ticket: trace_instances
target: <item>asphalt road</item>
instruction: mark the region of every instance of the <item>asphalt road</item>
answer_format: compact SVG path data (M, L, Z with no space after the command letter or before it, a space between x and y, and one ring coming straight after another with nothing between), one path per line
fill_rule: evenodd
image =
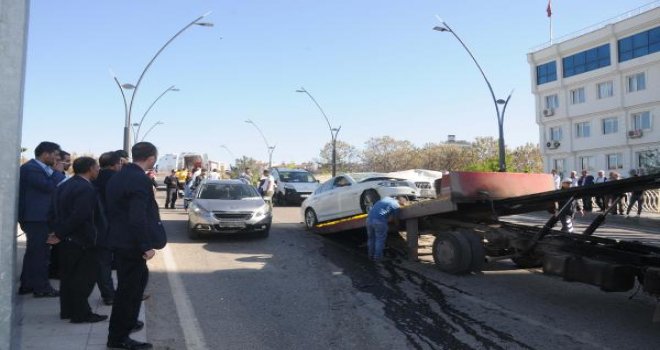
M223 237L191 242L185 231L187 215L181 210L161 210L170 241L168 253L160 252L150 264L151 274L148 292L153 296L147 301L148 339L162 349L516 349L657 349L660 345L660 323L651 323L656 301L640 292L630 301L631 293L605 293L596 288L542 275L538 269L518 270L509 262L490 263L482 274L458 277L439 272L425 255L419 264L397 259L396 250L388 253L396 259L381 266L370 264L363 251L363 232L354 232L332 237L321 237L304 231L297 208L275 208L275 221L269 238L241 237ZM646 236L660 233L660 229L641 232ZM621 229L614 229L613 234L622 234Z

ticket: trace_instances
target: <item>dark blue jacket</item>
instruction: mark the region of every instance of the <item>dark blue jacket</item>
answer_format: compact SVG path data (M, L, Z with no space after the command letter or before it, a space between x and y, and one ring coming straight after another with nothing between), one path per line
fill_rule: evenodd
M48 217L51 201L51 196L59 183L66 177L62 173L55 171L49 176L43 168L33 159L27 162L20 167L19 195L19 206L18 219L19 223L28 222L48 222Z
M158 206L155 200L153 185L150 179L140 167L132 163L126 165L108 181L106 188L106 199L109 227L108 244L110 248L145 252L151 249L160 249L159 245L155 238L162 234L163 238L165 234L160 218Z
M107 213L106 190L107 184L111 177L117 173L116 171L108 169L101 169L97 178L97 179L92 182L96 188L99 199L102 209L101 215L103 216L103 219L107 221ZM100 231L97 242L97 246L104 247L108 247L108 230Z
M49 221L51 230L62 240L69 240L84 248L89 248L96 245L98 237L98 232L103 232L106 228L105 223L103 218L100 214L101 211L96 190L90 182L79 176L75 176L70 179L58 187L53 195Z

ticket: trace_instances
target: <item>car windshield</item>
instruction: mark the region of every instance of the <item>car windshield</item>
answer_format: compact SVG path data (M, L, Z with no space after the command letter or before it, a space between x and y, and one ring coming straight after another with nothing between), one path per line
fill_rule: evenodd
M307 172L299 171L281 171L279 176L281 182L290 183L310 183L317 182L313 175Z
M198 198L203 199L228 200L240 200L250 198L260 197L253 186L250 186L246 184L206 184L200 191Z

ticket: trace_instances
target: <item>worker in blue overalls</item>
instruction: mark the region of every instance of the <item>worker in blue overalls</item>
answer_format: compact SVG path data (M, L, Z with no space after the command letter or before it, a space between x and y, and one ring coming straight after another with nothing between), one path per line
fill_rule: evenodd
M383 260L383 253L388 231L388 225L391 220L398 224L398 213L400 208L408 203L406 196L398 196L397 198L387 197L376 202L373 207L369 210L367 219L368 249L368 253L369 259L377 262Z

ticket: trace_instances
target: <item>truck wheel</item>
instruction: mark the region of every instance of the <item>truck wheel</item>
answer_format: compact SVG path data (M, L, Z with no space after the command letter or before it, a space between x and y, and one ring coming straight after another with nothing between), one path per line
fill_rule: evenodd
M361 208L363 212L363 213L367 214L377 201L381 199L379 195L376 191L372 190L366 190L362 195L360 201Z
M543 261L542 257L534 254L529 254L531 255L527 255L516 257L510 258L515 263L517 267L522 268L537 268L543 266Z
M482 236L475 232L464 232L465 236L470 244L470 248L472 257L470 266L470 270L476 272L482 271L484 265L486 260L485 250Z
M472 259L471 244L464 234L455 231L437 233L433 246L432 252L434 261L437 267L442 271L453 274L464 274L471 270Z
M312 230L314 227L318 222L317 217L315 212L312 208L308 208L305 212L305 225L307 229L308 230Z

